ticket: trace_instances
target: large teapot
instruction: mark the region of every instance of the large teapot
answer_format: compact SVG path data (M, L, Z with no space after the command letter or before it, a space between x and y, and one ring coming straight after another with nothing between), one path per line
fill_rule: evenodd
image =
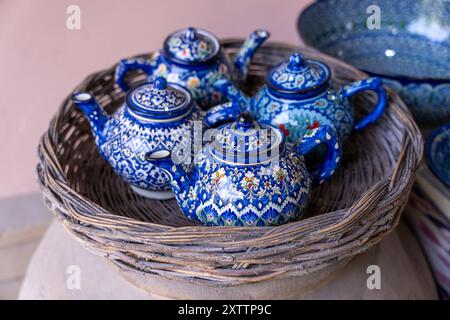
M185 153L189 148L194 126L194 121L200 119L199 109L187 90L176 84L168 84L164 78L158 77L151 83L144 83L133 88L127 93L124 105L117 110L112 116L108 116L90 93L82 92L75 93L72 97L73 102L83 111L90 124L98 150L103 158L113 167L115 172L128 182L136 193L153 199L168 199L174 196L170 189L168 177L159 169L146 161L144 156L149 152L158 152L170 150L177 150L181 153Z
M204 146L197 155L194 167L190 171L186 171L182 162L168 151L148 153L147 160L164 171L171 180L171 186L181 209L188 218L207 225L242 226L255 226L278 225L300 218L308 203L312 184L319 184L330 178L336 170L341 158L341 148L332 130L328 126L323 126L310 132L295 146L286 142L282 131L275 127L255 122L247 112L239 115L236 122L226 124L213 133L214 140ZM306 167L303 156L324 143L327 151L325 159L321 166L310 173Z
M254 53L269 36L268 30L256 30L246 40L233 60L224 53L216 36L204 30L192 28L187 28L173 33L166 38L162 50L152 59L132 59L122 60L116 68L115 78L116 82L125 92L129 89L125 81L125 76L129 71L138 69L148 74L149 81L158 76L165 76L169 82L180 84L189 90L193 97L202 108L206 109L212 106L225 101L220 92L214 89L213 85L217 80L226 79L236 84L245 79L250 61Z
M387 96L380 78L369 78L351 83L341 88L336 87L330 83L331 72L327 65L317 60L306 59L299 53L294 53L289 60L278 65L268 73L266 84L258 91L254 97L247 97L236 88L232 83L223 80L216 82L216 87L234 103L227 103L214 107L207 112L204 121L207 126L214 127L222 123L235 119L240 112L247 110L260 122L266 122L278 127L283 130L289 141L295 141L311 130L326 125L334 129L341 141L345 141L352 131L359 131L375 121L382 115L387 103ZM372 112L355 123L353 108L349 100L353 95L366 90L370 90L376 93L378 100Z

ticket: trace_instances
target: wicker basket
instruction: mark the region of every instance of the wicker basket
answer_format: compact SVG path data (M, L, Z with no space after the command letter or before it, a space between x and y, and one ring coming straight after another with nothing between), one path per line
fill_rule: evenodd
M289 297L290 286L295 286L297 293L322 281L355 255L365 251L378 242L396 227L410 192L414 173L422 154L422 140L419 131L402 101L393 93L389 91L389 106L380 121L360 133L353 135L345 147L343 163L332 181L314 190L306 217L299 221L276 227L205 227L186 220L174 201L158 201L145 199L132 192L128 185L124 183L100 157L94 144L90 129L84 115L66 98L40 142L38 149L39 161L37 168L40 182L47 205L71 234L92 252L106 257L134 283L152 292L178 298ZM124 95L113 83L114 67L90 76L75 89L90 91L108 112L112 112L122 103ZM269 43L256 54L244 90L254 92L261 84L268 69L288 56L296 48L288 45ZM330 64L336 83L345 83L366 76L354 68L304 47L301 51L307 56L321 59ZM368 95L355 97L357 115L374 104L374 96ZM241 43L237 40L223 41L226 51L234 53ZM145 75L134 73L128 79L135 82L143 80ZM271 283L272 290L264 291L263 283Z

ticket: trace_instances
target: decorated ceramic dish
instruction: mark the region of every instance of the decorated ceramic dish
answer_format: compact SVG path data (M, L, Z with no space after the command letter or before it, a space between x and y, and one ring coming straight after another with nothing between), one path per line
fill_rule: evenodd
M298 22L298 30L305 43L337 58L341 59L370 74L382 76L384 82L398 93L407 104L418 122L427 123L446 122L450 121L450 1L444 0L381 0L377 1L367 0L318 0L301 13Z
M450 188L450 122L434 131L427 140L425 148L425 154L428 165L435 175L444 183Z

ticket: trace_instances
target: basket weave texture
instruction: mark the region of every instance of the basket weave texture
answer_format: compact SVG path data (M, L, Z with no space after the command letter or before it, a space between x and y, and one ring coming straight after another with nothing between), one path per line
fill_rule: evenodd
M414 173L422 154L422 138L409 112L397 95L389 91L389 105L380 121L360 133L354 134L345 146L342 165L331 181L313 191L311 203L304 218L296 222L274 227L204 227L188 220L183 216L175 201L158 201L145 199L134 193L99 156L88 124L83 115L72 103L69 97L64 101L38 145L38 176L47 206L72 235L91 251L106 257L121 269L214 286L225 286L257 282L316 271L365 251L385 237L398 223L412 186ZM261 48L255 56L244 88L248 93L255 92L264 81L267 70L289 56L297 48L283 44L270 43ZM74 90L87 90L94 95L107 112L111 113L123 103L124 95L114 83L113 77L115 65L110 69L92 74ZM323 60L331 66L335 82L340 85L367 76L350 66L304 47L301 51L307 56ZM354 98L355 114L362 114L374 104L374 96L366 94ZM223 41L226 53L233 54L241 44L238 40ZM141 81L146 77L138 72L128 76L131 82Z

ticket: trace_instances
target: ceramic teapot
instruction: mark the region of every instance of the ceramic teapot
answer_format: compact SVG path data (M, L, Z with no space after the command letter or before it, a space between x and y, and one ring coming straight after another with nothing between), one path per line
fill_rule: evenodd
M198 107L187 90L176 84L168 84L164 78L158 77L151 83L144 83L133 88L127 93L124 105L117 110L112 116L108 116L102 108L89 93L83 92L74 93L71 100L82 110L89 122L98 149L101 155L113 168L116 173L129 183L135 192L146 197L157 199L168 199L174 196L170 190L168 178L163 172L145 160L145 155L149 152L154 152L166 150L177 150L182 153L184 147L189 143L194 121L200 119Z
M180 208L188 218L212 226L261 226L282 224L300 218L307 205L312 184L319 184L330 178L340 162L341 149L334 133L329 127L323 126L312 131L296 145L286 143L284 135L278 128L265 124L256 123L249 113L241 113L235 122L226 124L215 130L213 136L213 141L204 145L197 155L194 166L189 173L184 168L169 152L149 153L146 158L154 165L162 169L171 178L171 185ZM325 144L327 148L326 158L320 167L309 173L305 164L303 155L307 154L321 144Z
M382 115L387 103L387 96L380 78L369 78L351 83L341 88L336 88L330 82L331 71L327 65L317 60L306 59L299 53L294 53L289 60L278 65L268 73L266 84L257 93L254 97L247 97L229 82L220 80L216 85L228 98L237 103L228 103L212 108L207 112L204 121L207 126L213 127L236 118L238 114L244 110L249 111L259 122L266 122L276 126L283 130L289 141L294 141L300 138L309 131L323 125L333 128L341 140L345 141L352 131L359 131L374 122ZM378 100L372 112L355 124L353 109L348 98L364 90L371 90L376 93Z
M232 61L222 50L220 43L216 36L204 30L192 28L187 28L173 33L166 38L162 49L152 60L138 59L131 59L123 60L118 64L115 74L115 81L125 92L128 88L124 78L130 70L141 70L148 74L149 80L157 76L165 76L168 81L182 85L190 91L193 97L202 108L207 108L225 101L220 92L214 89L213 82L225 78L233 83L237 83L245 79L250 61L255 52L269 36L269 32L265 30L256 30L246 40Z

